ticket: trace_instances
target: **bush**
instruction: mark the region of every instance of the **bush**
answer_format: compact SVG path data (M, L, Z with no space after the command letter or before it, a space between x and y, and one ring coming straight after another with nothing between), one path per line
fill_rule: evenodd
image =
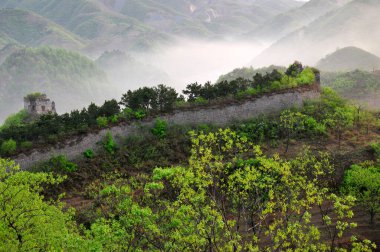
M200 105L207 104L207 100L202 97L197 97L199 98L196 98L194 102L196 103L194 104Z
M2 143L1 148L0 147L1 154L7 155L11 155L14 154L17 149L17 142L12 139L10 139Z
M93 151L94 150L89 149L87 150L83 153L84 157L88 159L92 159L95 155Z
M110 117L109 120L111 123L117 123L119 119L118 115L114 115Z
M57 155L59 156L52 157L49 162L51 167L53 171L58 171L69 172L69 173L77 171L78 166L74 163L69 161L68 160L65 155Z
M97 117L96 122L97 120L97 125L102 128L104 128L108 126L108 121L107 117Z
M377 158L380 158L380 144L378 143L374 143L370 145L370 146L374 152Z
M120 116L128 120L133 118L134 113L132 109L128 107L126 108L121 112Z
M162 139L166 137L167 129L167 122L163 120L159 119L157 119L154 126L151 130L152 134Z
M141 120L146 117L146 113L142 110L139 110L134 113L134 117L139 120Z
M25 142L21 142L20 147L23 149L28 149L32 148L33 143L29 141L23 141Z
M358 165L354 165L345 173L344 182L342 187L342 191L350 194L357 198L357 199L362 206L370 215L370 223L374 222L376 214L380 213L380 167L371 166L367 167L363 167Z
M111 132L107 132L106 137L105 135L105 139L103 143L103 146L106 151L111 154L114 154L117 147L112 135Z
M21 111L15 114L10 115L5 121L3 125L1 126L0 127L0 131L4 129L7 129L13 127L21 126L24 122L27 117L27 113L25 110L21 110Z

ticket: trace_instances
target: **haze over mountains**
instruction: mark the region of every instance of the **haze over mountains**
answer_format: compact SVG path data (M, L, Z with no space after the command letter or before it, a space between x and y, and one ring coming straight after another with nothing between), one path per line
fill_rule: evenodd
M372 54L379 55L380 29L375 28L380 22L380 0L312 0L305 2L290 0L77 0L0 0L0 67L3 78L0 83L0 90L4 92L0 98L0 106L4 107L5 102L4 98L15 85L25 92L34 90L44 92L53 97L64 96L84 90L94 89L99 100L112 96L117 96L128 90L143 86L150 86L162 83L176 86L178 91L191 82L216 81L218 77L237 67L250 66L288 65L296 59L307 65L317 65L318 61L340 48L353 46ZM78 57L71 57L70 60L86 58L88 65L94 65L104 76L102 85L86 74L78 75L74 79L69 76L64 81L55 79L43 69L33 66L19 66L8 64L16 58L29 57L22 53L29 48L36 48L43 46L66 49L67 54L76 51ZM358 61L358 50L349 50L344 53L350 61L360 62L363 69L377 68L373 57L361 56L362 61ZM41 78L41 83L29 81L25 72L32 72ZM47 63L57 70L66 59L56 59ZM44 50L34 50L35 58L45 59ZM17 106L0 114L0 121L8 113L17 111ZM335 70L345 68L330 58L330 62L335 62L331 69ZM92 95L82 97L84 104L93 101ZM11 98L22 101L23 94L11 94ZM15 78L18 67L21 81L16 83ZM49 82L47 90L40 84ZM322 60L320 66L324 65L331 66ZM349 69L358 65L353 62ZM58 103L57 107L65 108Z
M252 64L266 65L274 61L278 64L287 64L295 59L297 59L305 63L313 65L321 58L321 55L325 55L339 47L355 46L376 54L380 54L378 43L380 39L380 29L375 28L380 22L380 1L376 0L354 0L318 18L306 26L278 40L253 60Z

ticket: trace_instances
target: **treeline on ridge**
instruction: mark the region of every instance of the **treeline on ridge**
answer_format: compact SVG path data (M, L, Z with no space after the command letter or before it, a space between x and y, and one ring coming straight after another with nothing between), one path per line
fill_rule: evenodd
M224 81L214 84L208 82L203 85L197 83L189 84L183 91L183 95L179 95L174 88L161 85L154 87L145 87L130 91L123 95L120 102L113 100L105 101L101 107L93 103L85 108L60 115L52 114L43 116L33 122L26 122L27 115L21 112L8 118L5 123L0 129L0 155L9 156L14 154L19 150L24 150L32 147L36 143L43 144L47 143L54 144L70 135L87 133L92 128L103 128L111 124L140 120L146 117L172 112L176 108L205 104L212 100L222 100L227 97L231 97L235 99L242 99L267 93L314 83L319 74L318 70L307 67L303 67L301 63L295 61L284 73L275 69L271 72L266 74L256 73L252 80L243 79L239 78L230 82Z

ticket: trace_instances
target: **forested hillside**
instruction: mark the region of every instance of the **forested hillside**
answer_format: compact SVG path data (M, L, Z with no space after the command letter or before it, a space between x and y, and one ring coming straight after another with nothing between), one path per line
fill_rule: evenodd
M371 252L380 251L380 51L380 0L0 0L0 252L140 252L144 251L163 252Z
M380 69L380 58L375 55L356 47L348 47L339 49L323 58L317 63L316 67L323 71L330 72L344 72L357 70L372 71Z
M324 89L320 99L307 101L303 107L285 110L278 115L267 115L240 122L232 122L222 128L211 125L172 125L158 118L153 125L142 128L126 138L117 139L110 133L99 143L101 150L87 149L78 160L69 160L64 156L54 156L47 162L36 165L29 171L20 172L14 162L0 158L1 186L0 200L6 200L12 209L0 209L0 214L8 217L0 220L4 227L0 232L0 247L4 249L25 250L42 249L72 251L124 251L128 249L158 251L166 250L197 251L213 250L238 251L288 250L293 249L327 251L374 251L379 240L379 208L378 195L380 141L378 116L365 110L358 110L330 90ZM51 144L65 134L72 134L76 129L82 135L91 130L77 123L90 122L100 128L106 128L121 122L128 122L161 112L169 111L185 102L174 90L163 86L143 88L124 94L120 103L112 100L99 107L92 104L86 109L63 115L49 115L31 123L16 121L0 130L1 137L14 135L1 143L2 156L11 156L18 147L26 152L43 139L49 140L44 144ZM277 82L289 85L289 80L299 85L308 85L315 80L315 73L297 63L286 69L286 74L275 70L263 76L261 82L238 79L229 84L239 84L227 92L223 83L188 86L185 92L189 106L198 106L202 99L221 102L226 99L241 99L238 89L252 96L252 87L258 92L278 92ZM55 138L47 136L57 129L62 129ZM27 139L28 134L33 142L18 142ZM63 199L59 197L62 192L66 193Z
M380 74L377 72L368 72L357 70L351 72L335 73L332 72L328 73L322 73L322 82L324 86L330 87L338 92L342 96L354 103L359 103L370 109L379 111L380 107Z
M62 27L46 19L31 12L23 10L5 9L0 9L0 36L9 43L16 42L21 45L28 46L55 45L57 47L80 50L84 45L83 41L77 36L69 32ZM3 48L0 44L0 49Z
M92 101L98 101L107 95L107 80L105 74L96 65L93 61L76 53L70 52L63 49L56 49L45 47L35 49L23 49L15 52L9 56L0 66L0 102L1 106L6 106L8 111L12 111L17 112L23 105L23 96L29 93L44 91L60 105L58 109L62 111L69 109L73 109L79 104L87 104ZM6 116L7 111L1 110L1 117Z

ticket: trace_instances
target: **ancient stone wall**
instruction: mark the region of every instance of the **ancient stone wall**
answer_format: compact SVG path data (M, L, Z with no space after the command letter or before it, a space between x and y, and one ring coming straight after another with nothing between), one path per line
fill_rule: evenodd
M162 116L161 118L173 124L191 124L210 123L218 125L224 125L229 122L249 119L264 114L278 113L282 110L288 108L301 106L305 100L318 98L320 94L318 85L314 85L291 90L285 92L265 95L259 98L222 106L211 106L203 108L176 111L169 115ZM55 155L65 155L70 159L74 159L81 156L84 151L88 149L96 150L100 148L99 142L103 140L108 131L116 138L114 139L120 139L136 132L142 126L151 126L155 120L149 120L130 125L122 125L103 130L97 133L81 137L74 138L69 141L62 147L53 147L48 150L37 150L28 155L22 154L14 159L20 165L22 169L26 169L37 163L46 161Z

